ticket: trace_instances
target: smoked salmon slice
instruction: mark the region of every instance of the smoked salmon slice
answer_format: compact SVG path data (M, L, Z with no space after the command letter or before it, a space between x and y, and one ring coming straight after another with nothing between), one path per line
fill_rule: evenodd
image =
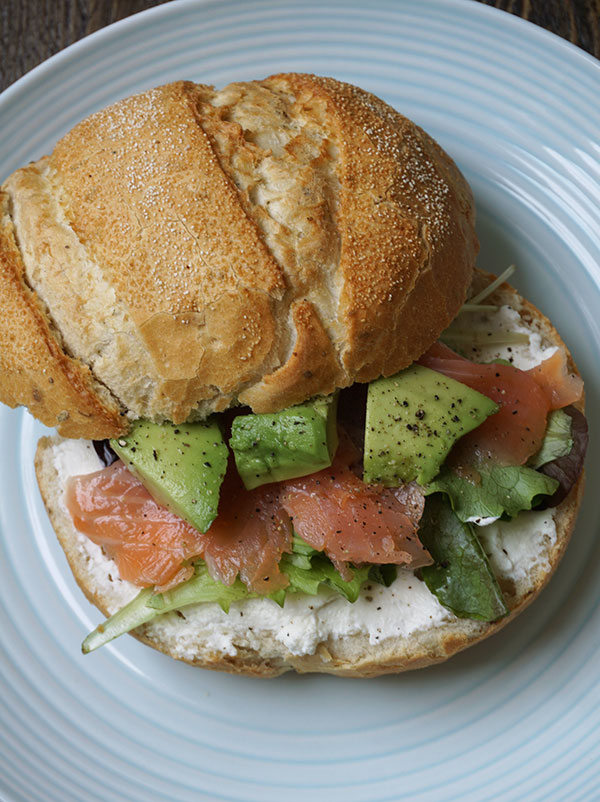
M478 460L491 460L500 465L522 465L540 449L544 437L548 412L575 402L581 397L583 385L579 378L568 373L565 353L560 349L533 369L523 371L511 365L473 363L457 354L441 342L437 342L417 361L421 364L457 380L491 398L500 406L499 411L485 420L481 425L461 439L455 448L453 456L475 455Z
M282 483L281 494L282 505L292 520L295 532L317 551L325 551L344 578L350 578L349 563L402 564L415 568L431 563L431 557L421 544L417 535L418 523L423 513L424 497L415 487L405 487L392 490L362 482L350 469L347 449L342 445L332 465L328 468L314 474Z
M292 523L280 504L278 484L265 485L247 492L235 468L231 459L221 491L218 515L204 536L205 547L203 555L212 576L227 584L232 584L238 574L252 592L263 594L285 587L289 584L287 576L280 572L279 565L283 553L292 551Z
M141 586L169 586L188 577L194 569L182 570L183 563L202 553L202 535L193 527L154 501L142 484L125 466L120 460L107 467L91 474L69 478L66 485L66 504L76 528L87 536L115 560L121 578Z
M578 376L569 373L565 351L558 349L552 355L537 366L527 371L545 392L551 402L551 409L559 409L575 403L580 400L583 394L583 380Z
M230 495L223 494L218 517L205 535L155 501L141 482L119 461L95 473L69 478L66 489L66 503L75 526L115 560L121 578L140 586L156 586L160 590L165 590L186 579L194 572L188 561L200 557L205 559L214 578L228 585L233 583L238 573L252 591L264 594L287 585L287 578L280 573L278 564L284 551L291 551L291 524L288 517L282 514L274 494L260 488L252 492L236 493L229 483Z
M252 592L263 594L285 587L289 582L278 566L282 555L291 551L293 529L311 545L329 556L345 578L351 578L350 563L405 564L415 567L432 562L415 534L424 504L422 493L411 487L391 490L363 483L350 468L358 455L348 438L342 435L342 445L331 468L304 478L266 485L247 492L231 462L222 487L218 515L208 531L202 534L157 503L120 461L96 473L70 478L67 483L66 502L75 526L114 558L122 578L141 586L155 586L165 589L182 580L192 571L189 561L200 557L205 560L213 577L229 585L239 576Z

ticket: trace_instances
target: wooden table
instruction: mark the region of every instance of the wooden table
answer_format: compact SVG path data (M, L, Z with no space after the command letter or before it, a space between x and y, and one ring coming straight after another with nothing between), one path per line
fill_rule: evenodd
M55 53L86 35L110 23L142 10L162 4L166 0L0 0L0 90L4 89L26 72ZM600 0L479 0L527 19L550 30L600 58Z

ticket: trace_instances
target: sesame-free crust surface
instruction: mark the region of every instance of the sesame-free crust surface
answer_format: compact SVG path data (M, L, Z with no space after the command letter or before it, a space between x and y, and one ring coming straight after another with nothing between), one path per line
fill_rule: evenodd
M24 404L64 435L95 437L121 433L131 417L179 421L200 418L241 401L259 412L275 410L349 384L395 373L422 353L456 314L470 281L477 248L471 192L452 160L425 132L373 95L333 79L286 73L255 82L234 83L220 90L182 80L123 100L81 122L56 144L53 154L15 172L3 183L5 224L0 232L3 282L9 268L23 277L22 295L33 298L54 334L52 354L30 368L39 387L45 371L65 362L86 378L60 399L60 413L32 402L29 386L0 381L0 399L11 405ZM14 316L4 315L1 325L7 371L18 375L20 352L14 342L29 335ZM62 418L73 421L80 407L87 416L74 434Z

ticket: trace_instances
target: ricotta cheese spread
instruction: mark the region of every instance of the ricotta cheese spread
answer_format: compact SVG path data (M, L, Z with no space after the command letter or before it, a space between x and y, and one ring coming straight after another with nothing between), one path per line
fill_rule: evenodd
M541 335L524 325L518 312L510 306L504 305L494 311L464 312L449 327L448 332L461 331L465 329L474 336L475 344L465 351L465 356L476 362L491 362L498 359L503 359L510 362L519 369L526 370L536 366L549 357L557 350L555 346L544 346ZM523 335L523 342L511 342L514 334ZM503 335L508 335L503 343ZM452 345L450 338L447 344ZM490 340L488 345L486 339Z

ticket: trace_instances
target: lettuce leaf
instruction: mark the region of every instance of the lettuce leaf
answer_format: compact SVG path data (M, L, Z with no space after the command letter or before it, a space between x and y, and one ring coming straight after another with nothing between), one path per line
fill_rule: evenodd
M321 584L334 590L350 602L357 601L361 586L369 579L370 566L356 567L352 568L353 577L349 580L344 580L328 558L317 552L310 560L310 568L296 566L285 554L280 563L280 569L289 576L290 586L269 596L282 606L287 593L301 592L310 595L317 595Z
M503 594L493 573L486 555L475 533L474 527L460 521L443 495L436 494L427 498L419 529L419 537L434 559L435 564L421 569L421 575L427 586L443 605L460 617L492 622L506 615L510 612L504 601Z
M199 561L195 566L195 572L193 577L169 590L162 593L154 593L147 602L147 606L151 607L159 614L178 609L187 605L202 602L211 602L219 604L223 611L228 613L231 603L257 594L250 594L245 584L237 578L232 585L225 585L211 577L205 562Z
M251 593L243 582L237 578L232 585L228 586L212 578L205 563L199 560L195 565L195 574L190 579L163 593L155 593L152 588L143 589L133 600L89 634L82 644L82 652L88 653L129 631L161 615L184 607L191 604L212 602L220 605L224 612L228 613L231 603L251 598L258 598L258 594ZM314 549L299 537L294 535L292 553L284 555L280 563L280 570L289 576L289 586L268 596L282 607L287 594L299 592L309 595L316 595L323 584L351 602L357 601L361 586L368 580L389 584L395 577L395 566L382 566L379 572L374 570L379 567L370 565L352 568L352 579L344 580L328 558Z
M193 603L204 602L217 602L227 613L231 602L246 598L250 595L245 585L238 578L231 587L213 580L204 561L195 565L195 574L190 579L163 593L155 593L153 588L144 588L135 598L105 621L86 637L82 644L82 652L86 654L104 645L119 636L148 622L161 615Z
M558 487L555 493L549 497L543 497L542 501L537 508L542 509L549 507L554 507L561 503L567 496L579 479L584 466L585 457L589 439L588 426L585 416L573 406L567 406L562 410L571 420L571 429L572 447L569 452L544 463L539 469L541 473L553 478L558 482Z
M425 490L426 494L443 493L447 495L454 511L460 521L466 522L475 518L503 517L513 519L521 510L529 510L536 506L545 494L550 496L557 490L558 482L554 479L526 466L483 466L477 468L477 480L473 481L462 477L447 467L443 468L434 481L429 484Z
M567 455L571 452L573 447L572 428L572 419L564 410L560 409L549 412L547 423L547 427L542 446L539 452L530 459L529 466L536 469L547 463L559 458Z

